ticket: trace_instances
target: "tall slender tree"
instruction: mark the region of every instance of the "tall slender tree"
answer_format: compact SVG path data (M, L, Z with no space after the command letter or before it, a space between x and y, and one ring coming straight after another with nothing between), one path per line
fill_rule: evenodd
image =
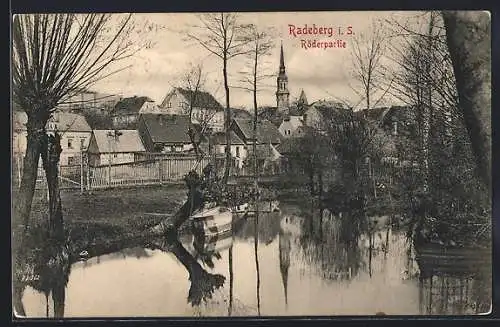
M248 25L238 23L238 16L234 13L223 13L212 13L199 15L199 25L192 26L192 30L186 33L188 39L196 42L211 54L219 58L223 66L222 70L224 82L225 96L225 120L226 142L226 151L225 166L223 178L223 184L226 185L229 177L231 162L231 140L229 131L232 120L230 101L230 89L228 73L228 68L230 60L238 56L243 55L249 52L248 45L251 41L246 32Z

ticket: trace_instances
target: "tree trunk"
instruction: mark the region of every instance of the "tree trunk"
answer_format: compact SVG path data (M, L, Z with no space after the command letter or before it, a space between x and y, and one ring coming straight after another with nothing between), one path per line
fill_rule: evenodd
M14 217L13 221L15 225L13 229L12 247L13 253L15 257L14 276L20 276L15 270L21 269L25 251L26 251L25 240L30 224L30 213L36 185L36 181L38 176L38 167L42 144L45 133L45 122L41 121L35 117L28 115L27 128L27 147L25 156L23 161L23 165L21 183L19 192L15 200Z
M445 25L447 37L447 42L453 66L459 98L459 106L462 110L477 164L478 172L488 189L491 187L491 16L486 12L458 11L446 11L442 13Z
M203 202L203 197L198 178L194 176L195 172L190 172L185 180L189 191L186 202L181 207L173 216L162 221L150 229L151 234L154 235L162 236L169 233L173 233L173 236L176 236L177 232L180 227L190 216L193 212L200 208Z
M223 65L223 74L224 78L225 98L226 105L225 114L225 123L226 145L226 149L225 166L223 178L223 185L226 185L228 180L231 166L231 139L230 134L231 117L229 87L228 83L227 68L227 54L224 50Z
M44 171L46 175L47 185L49 193L49 237L61 243L64 239L64 230L61 199L60 197L59 180L58 174L60 155L62 151L60 143L60 136L56 131L55 135L45 135L41 153Z
M34 196L36 181L38 174L38 167L41 150L41 146L45 132L45 123L36 121L33 117L28 116L27 127L27 147L23 162L22 175L20 188L18 196L16 200L15 212L16 216L14 221L18 224L21 224L25 233L29 227L29 221L32 202Z

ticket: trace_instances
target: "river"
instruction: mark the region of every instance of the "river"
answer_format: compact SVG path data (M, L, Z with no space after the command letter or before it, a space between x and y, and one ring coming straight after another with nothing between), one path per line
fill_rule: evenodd
M159 317L182 316L261 316L374 315L382 312L389 315L445 314L450 315L488 313L491 301L491 258L487 255L469 255L459 252L447 254L431 249L420 256L408 243L403 232L394 230L379 218L371 237L361 236L357 242L348 245L338 240L338 218L324 212L322 220L317 213L307 220L298 206L282 205L282 213L260 214L256 233L255 218L250 218L235 229L233 237L209 245L214 251L205 264L196 255L190 236L183 237L176 245L154 242L144 247L127 249L75 263L71 266L63 304L65 317ZM52 298L27 287L22 298L27 317L53 317ZM223 285L213 291L212 285Z

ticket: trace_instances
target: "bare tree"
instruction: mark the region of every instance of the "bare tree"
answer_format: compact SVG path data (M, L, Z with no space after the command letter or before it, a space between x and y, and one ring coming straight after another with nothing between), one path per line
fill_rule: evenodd
M14 16L13 29L13 49L12 54L13 100L27 113L27 150L24 158L23 173L19 193L16 199L15 214L16 221L21 221L25 232L28 230L31 205L33 199L39 159L41 154L50 189L50 219L51 233L56 232L57 239L62 237L62 215L57 182L57 166L59 159L60 147L58 134L52 137L47 136L45 126L58 105L83 89L104 78L123 69L108 70L113 64L134 54L137 50L129 38L133 30L132 16L93 14L84 15L68 14L36 14ZM19 244L24 239L14 240L15 246ZM23 232L14 234L22 237Z
M203 73L203 69L201 65L195 65L184 75L184 86L188 93L189 106L186 113L189 117L190 123L190 128L188 131L189 136L195 152L198 162L202 159L203 153L199 147L201 141L201 137L207 129L211 120L215 114L211 114L214 110L205 107L202 102L200 93L201 93L205 83L205 77ZM200 130L197 132L194 126L193 119L193 115L195 108L196 110L197 121L200 125Z
M248 26L240 24L236 13L211 13L199 15L199 25L193 26L193 32L187 32L188 39L195 41L210 53L216 56L222 61L225 95L225 111L226 153L225 168L223 178L223 184L225 185L229 177L231 162L231 152L230 154L231 140L229 131L232 119L230 105L230 91L228 77L228 64L230 60L238 56L246 54L249 51L247 45L252 41L247 36L245 32Z
M377 105L388 92L382 88L381 75L382 64L381 60L386 52L386 36L382 27L378 23L374 23L371 28L370 32L366 34L359 34L353 38L353 44L351 49L353 69L352 72L353 78L361 84L362 92L357 92L366 102L366 108L368 109ZM383 92L375 102L372 101L372 96L381 91Z
M242 72L243 74L241 80L246 86L239 87L252 93L253 103L253 142L252 147L253 151L254 185L254 186L257 191L258 171L258 167L257 148L256 144L257 140L258 106L258 90L261 86L262 81L274 75L266 74L261 70L261 65L267 56L269 56L274 46L271 33L261 30L253 24L248 26L248 38L253 41L250 45L251 49L247 54L250 64L252 68L250 72Z
M393 81L390 93L395 97L414 107L417 119L419 140L419 160L423 169L423 181L422 185L424 190L428 188L431 133L431 126L440 125L448 129L452 128L454 123L459 122L457 108L458 102L451 64L448 50L443 38L445 37L440 18L437 12L429 12L422 16L424 21L419 32L416 28L412 30L395 21L388 23L395 28L392 34L405 34L403 45L396 43L392 49L394 54L392 61L396 68L395 72L387 74Z
M463 113L479 171L484 183L489 189L491 185L491 49L491 16L486 12L446 11L442 13L444 20L448 45L453 66L460 102L460 107Z

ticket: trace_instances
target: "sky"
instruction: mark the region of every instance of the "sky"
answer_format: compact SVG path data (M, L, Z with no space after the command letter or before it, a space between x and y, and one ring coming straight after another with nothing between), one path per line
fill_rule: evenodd
M377 20L394 19L402 21L415 16L416 12L305 12L239 13L238 18L240 23L254 23L260 29L274 33L274 47L261 66L262 73L273 76L263 81L258 97L259 106L276 106L276 77L278 72L280 44L283 44L285 64L289 82L290 100L298 98L303 88L310 103L322 99L346 101L354 105L362 100L353 89L360 89L351 77L352 57L351 52L353 37L359 37L371 31L373 22ZM222 61L195 42L186 41L185 31L195 32L191 27L199 22L197 13L158 13L156 14L134 14L137 21L150 23L161 28L140 34L137 42L147 40L152 41L152 46L142 48L132 57L120 62L112 68L126 66L130 67L99 82L91 88L99 92L117 94L124 96L147 96L160 103L165 95L174 87L183 85L182 78L192 65L201 64L206 75L205 89L210 92L224 105ZM232 107L252 107L252 94L240 88L241 71L251 66L247 58L241 55L230 60L228 68L231 93L230 103ZM298 35L297 30L306 25L310 27L329 27L346 31L350 25L354 35ZM345 42L345 48L304 48L301 40L334 41L339 40ZM296 36L290 33L290 24L295 26Z

